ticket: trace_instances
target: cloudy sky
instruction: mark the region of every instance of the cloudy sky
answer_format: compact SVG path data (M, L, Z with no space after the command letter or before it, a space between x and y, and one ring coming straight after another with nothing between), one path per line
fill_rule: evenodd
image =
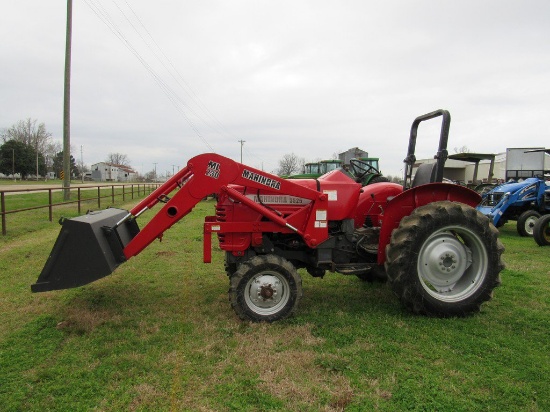
M356 146L381 159L382 172L401 176L411 123L416 116L441 108L449 110L452 118L448 152L465 145L470 151L498 153L509 147L550 147L550 0L495 1L359 0L193 0L86 0L73 2L71 114L71 142L75 157L89 165L104 160L112 152L126 153L137 172L145 173L155 168L160 175L184 166L193 155L213 151L239 161L242 147L243 163L274 172L283 155L293 153L307 161L325 159ZM0 5L0 130L28 117L44 123L55 139L62 141L66 1L17 0ZM432 157L437 147L439 121L420 126L416 157Z

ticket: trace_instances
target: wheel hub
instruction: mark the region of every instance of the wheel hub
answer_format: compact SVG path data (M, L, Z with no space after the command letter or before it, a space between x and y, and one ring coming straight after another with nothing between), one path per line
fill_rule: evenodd
M532 235L533 233L534 226L538 218L536 217L532 217L528 218L525 224L525 230L527 234Z
M428 240L420 253L419 265L419 269L425 281L432 285L433 288L439 292L447 292L451 291L471 264L472 262L471 252L466 246L450 233L440 233Z
M248 297L255 306L263 308L271 308L279 303L284 294L284 287L280 280L277 276L266 274L262 274L253 278L248 289Z
M267 299L272 298L275 292L271 285L269 284L270 285L261 286L260 296L265 299Z

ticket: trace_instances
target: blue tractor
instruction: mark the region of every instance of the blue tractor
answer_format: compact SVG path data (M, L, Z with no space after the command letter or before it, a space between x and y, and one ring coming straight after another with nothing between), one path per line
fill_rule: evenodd
M509 182L497 186L490 191L483 195L482 202L476 207L480 212L488 217L496 227L500 227L510 220L517 220L517 231L522 236L533 236L533 228L537 220L543 215L550 213L550 187L547 186L545 180L538 177L532 177L519 182Z

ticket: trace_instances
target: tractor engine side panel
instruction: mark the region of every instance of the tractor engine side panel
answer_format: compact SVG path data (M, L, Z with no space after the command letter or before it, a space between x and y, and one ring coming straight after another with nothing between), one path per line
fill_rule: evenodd
M354 220L356 228L361 227L364 225L369 226L379 227L381 223L379 218L389 201L403 192L402 186L394 183L383 183L381 182L363 187L355 212Z
M316 249L306 245L307 241L288 227L274 222L246 202L237 200L226 191L220 191L214 220L223 224L217 234L220 248L238 258L253 253L275 248L288 254L289 261L294 254L298 260L312 260L307 255ZM318 179L287 180L308 189L318 191L320 196L326 198L326 206L316 212L315 217L319 225L324 225L330 232L332 225L347 219L353 223L362 186L338 169ZM284 219L290 219L298 230L305 226L305 222L309 219L308 206L313 204L312 200L266 189L254 189L241 185L229 185L231 189L244 196L247 200L264 208ZM306 232L305 237L310 235Z
M328 197L328 220L335 221L340 221L346 219L353 218L357 205L361 191L361 184L356 182L342 171L337 169L330 172L318 178L320 186L320 191Z
M263 231L268 230L271 232L290 233L289 229L272 223L267 221L261 214L240 202L235 202L226 195L222 193L219 197L216 207L216 221L221 222L230 222L243 228L243 232L238 231L223 233L218 233L218 240L221 249L239 256L248 248L261 246L263 242ZM285 218L311 202L310 200L268 191L258 191L248 192L244 186L231 186L242 193L248 198L256 203L263 205L275 212Z

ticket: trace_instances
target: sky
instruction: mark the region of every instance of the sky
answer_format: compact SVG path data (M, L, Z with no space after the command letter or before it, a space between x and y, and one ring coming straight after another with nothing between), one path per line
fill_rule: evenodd
M439 0L330 0L189 0L82 0L73 3L71 90L71 144L74 157L88 165L105 160L110 153L126 154L135 170L143 174L156 168L158 175L169 174L186 165L189 159L201 153L216 152L243 163L273 173L282 157L292 153L308 162L331 158L355 146L380 159L382 173L402 176L411 125L417 116L439 109L448 109L452 117L448 147L450 154L459 148L485 153L500 153L511 147L550 147L550 2L546 0ZM63 139L63 91L67 5L65 1L18 0L0 5L0 130L28 118L44 123L55 141ZM440 121L436 118L419 126L416 158L431 158L437 151Z

